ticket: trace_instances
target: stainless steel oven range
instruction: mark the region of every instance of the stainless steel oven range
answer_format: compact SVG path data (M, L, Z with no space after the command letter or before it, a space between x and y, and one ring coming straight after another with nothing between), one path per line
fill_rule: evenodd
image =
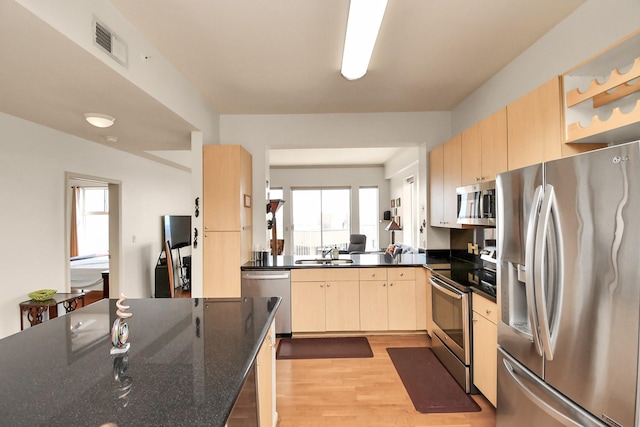
M472 364L472 344L470 318L471 320L471 307L470 288L462 285L446 277L447 272L432 272L430 283L432 290L432 313L434 325L434 336L432 340L432 349L434 353L461 386L469 393L474 392L471 368Z

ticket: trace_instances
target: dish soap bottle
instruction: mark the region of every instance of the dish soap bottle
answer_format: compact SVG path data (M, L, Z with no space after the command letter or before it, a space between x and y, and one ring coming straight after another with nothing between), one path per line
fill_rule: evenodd
M334 259L338 259L339 257L339 251L336 244L332 250L331 251L331 258Z

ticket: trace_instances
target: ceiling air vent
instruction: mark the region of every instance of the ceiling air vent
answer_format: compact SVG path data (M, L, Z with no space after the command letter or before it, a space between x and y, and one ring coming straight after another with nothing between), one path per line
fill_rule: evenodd
M94 44L99 47L115 60L122 65L127 65L127 45L116 35L111 32L105 25L94 19Z

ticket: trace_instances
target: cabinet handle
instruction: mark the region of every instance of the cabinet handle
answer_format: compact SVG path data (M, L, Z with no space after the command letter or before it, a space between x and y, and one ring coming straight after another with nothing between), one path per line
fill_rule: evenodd
M375 277L375 273L373 273L372 272L371 277Z
M403 277L404 273L403 274L401 271L400 276Z
M208 230L208 226L205 225L204 228L206 230Z
M474 323L478 321L478 319L473 318L472 320Z
M391 282L389 286L393 286L393 282Z
M385 287L386 287L386 283L383 283L382 286Z
M327 283L327 287L330 287L330 283Z
M492 310L488 309L485 310L487 314L490 314Z
M320 287L324 287L324 283L323 285L321 282Z

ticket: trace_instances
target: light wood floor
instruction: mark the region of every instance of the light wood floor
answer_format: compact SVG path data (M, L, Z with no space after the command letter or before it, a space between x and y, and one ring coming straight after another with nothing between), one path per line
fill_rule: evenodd
M479 412L443 414L422 414L416 411L386 351L386 347L430 346L430 339L425 335L410 335L406 336L368 336L374 354L373 358L353 359L276 360L276 366L278 427L325 426L337 427L408 426L416 427L420 426L495 427L495 408L481 395L472 395L483 410Z

